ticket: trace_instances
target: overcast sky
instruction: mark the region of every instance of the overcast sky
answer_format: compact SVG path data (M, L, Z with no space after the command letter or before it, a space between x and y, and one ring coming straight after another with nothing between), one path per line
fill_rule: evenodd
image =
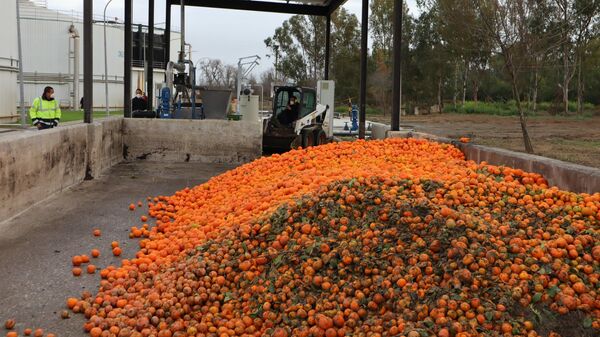
M239 57L258 54L262 59L261 64L255 71L255 75L272 67L273 59L265 57L269 52L263 43L264 39L272 35L275 29L281 25L291 15L243 11L188 7L186 11L187 19L187 40L192 46L192 56L194 63L202 58L213 58L220 59L229 64L236 64ZM47 0L50 9L82 11L83 7L81 0ZM134 23L147 23L148 0L134 0ZM124 18L124 6L122 0L113 0L108 7L106 16ZM165 1L156 0L155 21L159 27L164 27ZM360 21L362 0L348 0L344 6L349 11L356 14ZM101 15L108 0L94 0L94 15ZM173 6L173 29L180 29L178 7ZM416 11L416 0L406 0L412 13Z

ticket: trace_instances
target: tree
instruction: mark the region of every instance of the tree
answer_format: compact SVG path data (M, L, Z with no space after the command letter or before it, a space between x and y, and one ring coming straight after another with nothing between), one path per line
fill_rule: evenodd
M392 86L393 19L394 5L394 0L372 0L370 7L369 27L373 45L372 49L371 62L374 65L369 80L370 91L375 99L379 108L385 113L391 110ZM402 78L415 79L413 69L411 66L411 52L410 47L413 37L413 18L409 13L408 8L404 2L402 21L402 51L403 59L401 67L401 74ZM402 99L402 103L408 100L416 100L412 84L410 87L401 88L402 96L408 99Z
M529 154L534 152L527 126L527 112L522 108L521 97L522 89L520 79L520 75L526 65L528 57L537 52L536 38L527 27L527 22L531 17L532 9L535 4L535 0L472 0L475 7L481 18L481 31L492 41L497 45L497 51L503 58L505 67L511 82L513 97L517 107L525 149Z
M600 0L578 0L573 3L574 9L575 23L577 66L577 113L581 115L583 108L584 78L582 75L586 59L589 55L589 45L593 38L598 36L600 19Z
M383 54L383 58L390 59L393 46L393 26L394 0L372 0L370 6L370 13L369 24L371 36L373 40L373 50Z
M315 85L317 79L323 78L324 64L325 44L325 21L324 17L312 16L296 15L283 22L282 26L276 29L275 34L264 41L266 46L279 55L277 70L282 75L292 80L301 85Z
M276 57L275 69L279 77L287 78L301 85L316 86L316 81L324 77L325 57L325 18L309 16L296 15L283 22L282 26L277 28L273 36L267 38L264 42ZM350 14L347 10L341 8L332 15L330 78L337 79L336 94L339 98L351 94L358 85L358 74L359 50L355 47L360 44L360 32L357 18L354 14Z
M490 39L478 32L476 27L481 27L483 18L475 9L470 0L441 0L437 1L425 1L424 5L429 8L429 12L437 11L438 30L442 40L446 43L446 52L454 59L455 69L455 83L458 83L458 69L462 68L462 100L464 105L467 93L467 85L469 78L472 85L472 99L477 103L479 99L479 95L481 78L488 68L493 47ZM454 102L456 99L458 86L455 85Z
M354 14L350 14L346 9L340 7L332 16L331 54L330 59L330 79L336 80L336 96L339 100L343 100L353 98L358 91L360 79L360 49L360 30L358 18Z
M199 69L201 74L199 83L209 86L217 86L221 85L224 81L225 75L225 68L221 60L215 59L211 59L200 63Z
M554 16L559 25L558 25L561 38L562 66L562 82L560 86L562 93L563 110L564 114L568 114L569 94L570 84L575 75L578 75L577 85L578 107L578 112L581 112L582 99L583 94L582 71L583 60L585 56L585 49L590 42L591 38L595 36L594 31L597 26L600 9L600 1L596 0L554 0Z
M199 80L200 84L212 87L223 87L232 88L235 84L237 69L234 65L225 65L220 59L209 59L199 64L198 69L200 73Z

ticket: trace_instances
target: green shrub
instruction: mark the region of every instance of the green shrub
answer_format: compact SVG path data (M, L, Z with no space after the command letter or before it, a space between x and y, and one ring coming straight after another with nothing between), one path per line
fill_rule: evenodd
M449 104L444 107L444 112L449 113L476 114L481 114L505 116L514 116L519 114L514 99L506 102L480 102L468 101L463 105L457 105L456 108L453 104ZM537 113L532 112L532 105L522 101L522 107L527 111L529 115L534 115L540 112L547 112L556 107L554 107L552 102L541 102L537 104ZM594 105L590 103L584 103L584 111L588 112L595 109ZM577 104L576 102L569 102L569 112L576 112Z

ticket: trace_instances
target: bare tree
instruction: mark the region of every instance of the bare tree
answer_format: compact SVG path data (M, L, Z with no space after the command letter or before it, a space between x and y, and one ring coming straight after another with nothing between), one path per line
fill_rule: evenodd
M230 65L225 65L220 59L210 59L199 64L200 78L200 83L207 86L232 88L235 86L237 67Z
M218 86L222 84L224 80L225 72L225 68L221 60L215 59L211 59L201 63L199 68L201 75L201 83L208 86Z
M532 9L535 4L535 0L472 0L473 5L478 11L482 19L481 33L487 35L497 46L497 52L502 56L506 70L509 76L512 88L513 97L516 103L525 149L529 154L534 152L527 126L527 114L522 105L521 98L522 94L520 76L532 54L536 54L536 37L532 35L527 24L531 16Z
M596 0L554 0L556 21L560 23L559 27L561 39L562 63L563 68L562 81L559 85L562 91L563 110L564 114L568 114L569 94L569 90L571 82L576 74L578 76L577 83L577 112L581 113L583 96L582 68L586 48L594 35L593 31L598 21L598 15L600 12L600 1Z

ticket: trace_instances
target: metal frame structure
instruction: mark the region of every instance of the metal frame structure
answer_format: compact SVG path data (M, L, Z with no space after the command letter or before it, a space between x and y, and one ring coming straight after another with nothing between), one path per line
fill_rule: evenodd
M84 0L84 25L83 29L84 37L84 91L83 99L84 107L84 123L92 123L93 95L93 34L92 36L93 28L93 0Z
M330 56L331 14L347 0L281 0L277 1L257 0L185 0L185 6L256 11L278 13L323 16L327 18L325 62L325 79L329 79ZM401 50L402 38L401 34L402 28L403 0L394 0L394 9L393 72L392 130L399 130L401 103L401 69L402 59ZM87 124L92 122L92 64L93 50L91 42L93 0L84 0L84 108L85 112L84 119ZM368 32L368 20L369 0L362 0L361 58L359 138L365 138L366 86L367 80ZM125 117L130 117L131 113L130 103L131 97L131 63L132 59L131 42L133 9L132 0L125 0L125 58L124 81ZM170 41L171 23L171 6L181 4L183 0L164 0L166 4L166 28L165 33L167 41ZM153 37L154 15L154 0L149 0L149 7L148 18L150 31L149 35ZM152 99L153 92L152 65L147 77L148 97ZM148 64L153 65L153 39L150 40L148 53ZM167 44L167 56L171 47Z

